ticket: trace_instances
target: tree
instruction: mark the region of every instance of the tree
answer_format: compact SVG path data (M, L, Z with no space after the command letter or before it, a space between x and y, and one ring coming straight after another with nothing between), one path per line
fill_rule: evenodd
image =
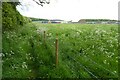
M31 20L28 19L27 21L27 18L22 16L17 10L16 7L18 5L22 5L22 2L21 4L19 0L18 0L19 2L3 2L2 5L2 30L4 31L8 30L12 30L17 29L17 28L19 25L22 26ZM31 0L37 3L39 5L44 6L42 5L47 3L48 5L50 3L49 0L48 1L46 0L37 0L39 1L35 0Z
M24 24L24 20L22 15L16 10L16 6L20 3L16 2L18 3L14 2L16 3L10 2L3 2L2 5L2 29L3 31L8 30L16 29L18 26L19 25L23 25Z
M44 6L42 5L46 3L49 4L50 2L50 0L37 0L39 1L33 0L35 2L39 5Z

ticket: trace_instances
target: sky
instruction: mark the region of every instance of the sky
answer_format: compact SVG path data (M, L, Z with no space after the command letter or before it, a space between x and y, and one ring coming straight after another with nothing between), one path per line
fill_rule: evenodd
M17 10L23 15L29 17L41 18L48 19L59 19L63 20L76 22L80 20L81 19L112 19L117 20L118 18L118 3L120 0L50 0L50 4L44 4L43 7L39 5L38 5L34 2L31 0L19 0L22 2L23 6L17 6Z

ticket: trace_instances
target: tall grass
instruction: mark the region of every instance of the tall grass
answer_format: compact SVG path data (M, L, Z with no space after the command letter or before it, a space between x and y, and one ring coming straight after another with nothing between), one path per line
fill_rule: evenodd
M102 25L74 24L48 24L30 23L16 31L8 32L4 32L3 35L3 78L10 77L16 77L23 78L30 77L37 78L35 77L46 78L97 78L117 78L118 76L118 43L117 39L118 35L117 25ZM55 43L56 33L58 33L59 45L59 58L58 67L55 67ZM47 32L46 37L46 43L44 43L44 31L46 31Z

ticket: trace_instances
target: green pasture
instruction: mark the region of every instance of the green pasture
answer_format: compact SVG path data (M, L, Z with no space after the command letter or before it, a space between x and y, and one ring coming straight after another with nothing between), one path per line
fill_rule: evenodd
M118 78L118 58L119 60L118 53L118 44L119 46L118 39L118 26L114 24L41 24L37 22L33 22L33 23L26 24L25 26L19 27L19 29L11 31L6 31L3 33L2 44L3 44L2 48L3 54L2 52L3 60L3 78L37 78L88 78ZM55 46L56 34L58 34L58 40L59 44L58 49L58 59L59 61L57 67L55 65ZM46 31L46 37L44 40L44 31Z

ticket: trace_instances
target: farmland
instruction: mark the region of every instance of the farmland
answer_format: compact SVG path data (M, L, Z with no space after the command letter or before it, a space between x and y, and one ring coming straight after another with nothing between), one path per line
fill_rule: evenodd
M3 78L11 77L12 78L33 78L37 77L42 78L117 78L118 76L118 58L119 60L118 53L118 44L119 46L118 39L118 26L115 24L63 24L42 24L36 22L27 24L23 27L15 31L11 31L5 32L3 34L3 54L2 52L3 58ZM56 68L55 66L55 46L56 34L58 34L58 64ZM46 31L46 38L44 38L44 31Z

